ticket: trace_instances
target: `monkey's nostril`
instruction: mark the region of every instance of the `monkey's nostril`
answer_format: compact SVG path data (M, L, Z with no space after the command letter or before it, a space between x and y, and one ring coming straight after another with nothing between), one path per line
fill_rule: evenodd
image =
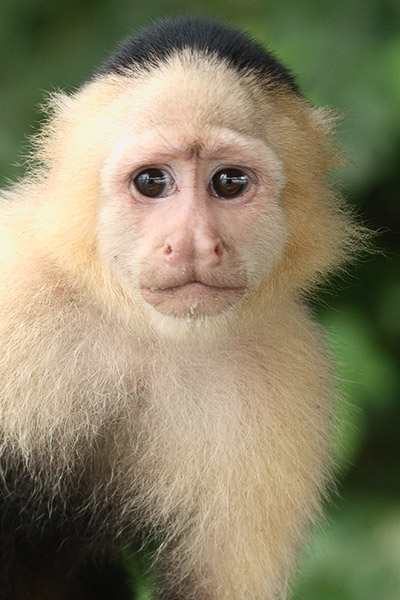
M222 244L218 242L215 247L215 254L219 257L221 257L223 253L223 251Z

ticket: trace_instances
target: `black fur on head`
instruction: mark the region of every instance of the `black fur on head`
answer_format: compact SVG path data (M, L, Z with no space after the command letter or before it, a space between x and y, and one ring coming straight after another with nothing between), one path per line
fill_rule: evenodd
M204 19L197 17L186 16L162 20L149 27L142 30L128 38L121 45L99 69L95 75L102 75L110 73L121 73L128 68L137 66L144 68L154 66L175 52L185 49L191 49L218 56L229 64L239 72L250 72L263 79L283 85L298 94L299 90L294 78L288 70L268 51L246 34L223 23L210 19Z

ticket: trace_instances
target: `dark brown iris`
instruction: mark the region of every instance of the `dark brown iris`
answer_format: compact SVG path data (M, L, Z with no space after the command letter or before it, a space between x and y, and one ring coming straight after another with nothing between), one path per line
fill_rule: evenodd
M171 177L167 172L159 168L147 168L139 173L133 180L133 184L137 191L144 196L152 198L161 197L166 195L171 184Z
M225 199L235 198L243 194L247 188L249 182L249 178L242 170L235 168L224 168L213 175L210 185L212 190L215 195L221 198L227 198Z

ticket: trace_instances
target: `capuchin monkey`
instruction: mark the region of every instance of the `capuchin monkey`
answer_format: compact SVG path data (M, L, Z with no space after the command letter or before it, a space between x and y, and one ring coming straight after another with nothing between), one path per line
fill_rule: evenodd
M129 585L118 561L123 548L135 542L152 543L157 597L164 600L284 600L296 557L319 510L333 473L330 451L335 393L331 368L320 329L304 302L310 291L354 253L361 237L351 215L326 181L337 159L329 135L333 118L326 111L309 106L291 74L267 51L244 34L220 23L191 17L162 21L128 39L88 82L72 95L54 93L47 108L48 119L38 139L26 178L1 193L0 370L1 551L0 597L9 600L130 599Z

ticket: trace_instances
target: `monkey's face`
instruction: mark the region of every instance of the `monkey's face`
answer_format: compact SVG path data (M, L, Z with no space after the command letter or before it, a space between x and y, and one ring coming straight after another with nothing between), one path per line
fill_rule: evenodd
M186 71L179 85L172 67L167 74L158 73L155 86L151 77L134 96L130 112L132 124L110 152L103 174L103 197L99 218L100 249L126 289L132 291L137 301L165 315L193 320L231 311L265 280L282 254L287 238L286 219L278 197L283 184L282 163L261 137L256 137L257 117L249 99L241 88L232 91L236 96L232 102L231 81L228 87L206 72Z

